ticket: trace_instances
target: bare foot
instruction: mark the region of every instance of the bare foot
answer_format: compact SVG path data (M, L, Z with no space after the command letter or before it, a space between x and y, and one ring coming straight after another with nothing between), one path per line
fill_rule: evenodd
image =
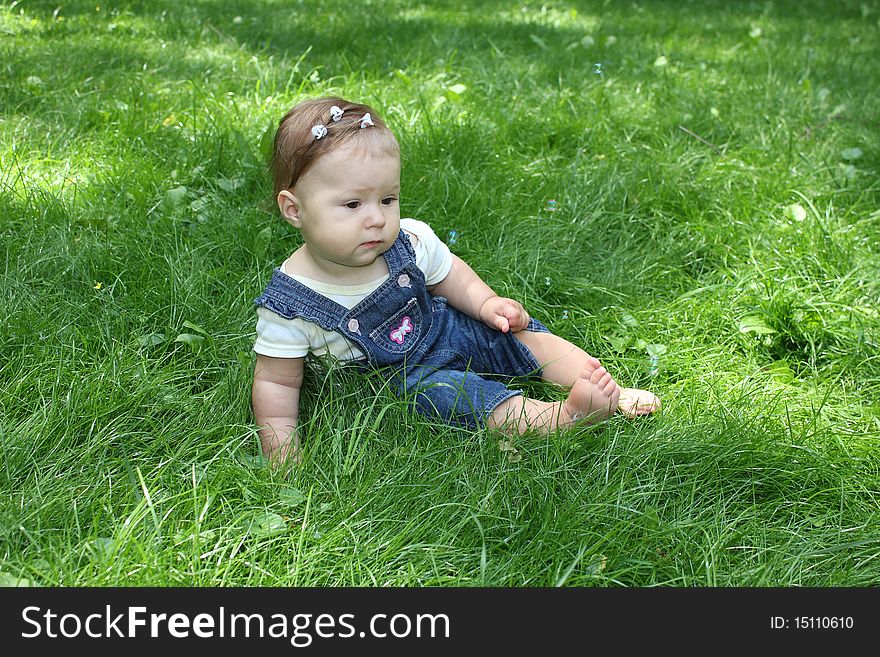
M632 388L622 388L620 392L617 410L623 415L630 418L640 416L648 415L660 410L661 403L658 397L649 391Z
M617 384L601 364L599 360L590 356L585 363L567 398L563 404L563 408L568 414L573 422L581 422L594 423L609 418L618 408L621 391Z

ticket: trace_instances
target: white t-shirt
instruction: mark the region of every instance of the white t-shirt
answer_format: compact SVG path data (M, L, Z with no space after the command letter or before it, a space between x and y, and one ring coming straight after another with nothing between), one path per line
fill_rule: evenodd
M257 307L258 316L254 352L271 357L296 358L311 354L318 356L329 354L340 360L365 359L364 355L357 345L335 331L326 331L318 325L300 318L286 319L264 307ZM427 286L438 284L448 275L452 265L452 255L446 244L441 241L426 223L410 218L405 218L400 221L401 228L409 238L416 254L416 264L425 276ZM296 275L290 276L307 287L331 299L349 310L374 291L388 278L387 274L381 278L360 285L348 286L335 285ZM282 264L281 273L287 275Z

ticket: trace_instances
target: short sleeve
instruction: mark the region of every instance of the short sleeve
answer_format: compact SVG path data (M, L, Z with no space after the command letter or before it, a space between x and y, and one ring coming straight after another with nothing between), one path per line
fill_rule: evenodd
M264 307L257 307L256 339L253 349L256 353L266 356L284 358L295 358L307 356L309 350L309 328L306 322L298 318L286 319Z
M446 278L452 266L452 255L447 245L439 239L428 224L411 218L401 219L401 229L408 234L416 255L416 264L425 275L427 286L436 285Z

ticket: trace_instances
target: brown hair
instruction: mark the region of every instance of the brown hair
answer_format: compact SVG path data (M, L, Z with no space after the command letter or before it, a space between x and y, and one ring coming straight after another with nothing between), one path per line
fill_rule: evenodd
M393 134L369 105L355 103L336 97L323 97L298 103L282 118L276 131L271 162L275 195L286 189L292 189L298 180L320 156L341 146L355 140L365 145L376 146L388 152L399 154L399 147ZM327 134L318 140L312 132L312 128L317 125L325 125ZM338 121L333 121L330 110L335 105L345 112ZM361 129L361 120L369 112L374 125Z

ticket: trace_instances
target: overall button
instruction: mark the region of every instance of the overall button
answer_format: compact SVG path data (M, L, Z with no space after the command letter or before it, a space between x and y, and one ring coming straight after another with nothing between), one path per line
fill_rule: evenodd
M407 288L411 287L410 281L410 277L406 274L401 274L397 280L399 287L403 288Z
M359 323L357 319L351 319L348 323L348 329L350 332L360 334L359 327Z

